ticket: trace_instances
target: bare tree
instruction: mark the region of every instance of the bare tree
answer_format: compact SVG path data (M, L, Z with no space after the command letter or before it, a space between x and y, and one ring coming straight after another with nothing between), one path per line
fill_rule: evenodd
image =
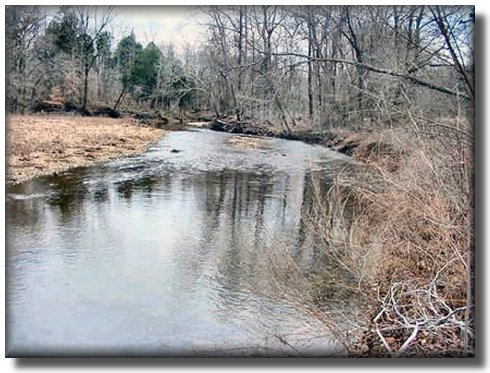
M114 18L113 7L106 7L100 8L96 6L94 7L77 7L73 10L78 18L79 24L79 31L81 46L81 54L83 79L82 110L86 110L88 95L89 74L93 67L99 56L99 52L97 49L97 43L103 32Z
M36 88L42 79L32 77L32 73L34 69L33 49L36 41L40 36L42 32L46 18L46 11L42 8L30 6L8 6L6 9L6 54L7 102L8 110L15 111L29 108L33 99L36 95Z

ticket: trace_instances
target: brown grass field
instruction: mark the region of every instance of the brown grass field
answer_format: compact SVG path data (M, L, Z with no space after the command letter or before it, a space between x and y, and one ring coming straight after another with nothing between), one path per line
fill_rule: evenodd
M96 117L90 117L47 115L40 116L28 115L12 115L7 118L6 144L7 152L7 183L19 183L38 176L53 174L72 168L92 165L142 152L162 135L163 130L138 126L132 123L130 119L116 119Z

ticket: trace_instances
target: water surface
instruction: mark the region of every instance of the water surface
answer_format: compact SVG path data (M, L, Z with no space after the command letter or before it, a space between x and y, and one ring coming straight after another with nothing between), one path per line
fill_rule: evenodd
M313 269L317 260L314 247L305 244L302 214L309 199L311 172L319 172L328 180L345 162L344 156L321 147L288 140L248 137L197 129L183 131L169 132L144 154L96 167L74 170L55 176L42 178L7 188L7 329L9 354L18 356L51 354L221 356L326 356L339 353L339 347L318 320L302 310L302 300L290 295L278 270L290 258L305 276Z

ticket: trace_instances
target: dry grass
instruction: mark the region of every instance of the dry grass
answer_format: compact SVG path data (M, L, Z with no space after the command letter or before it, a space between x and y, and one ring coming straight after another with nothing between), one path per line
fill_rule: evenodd
M340 175L326 197L318 193L309 225L325 250L326 255L342 269L352 274L358 283L359 293L364 294L370 307L366 314L369 326L352 346L352 354L366 356L468 356L474 353L471 303L469 283L472 276L473 224L472 219L471 150L455 139L416 136L412 131L387 131L383 136L355 134L351 135L343 134L344 141L355 141L359 143L352 154L364 164L354 170L347 170Z
M144 151L148 146L162 135L162 130L136 126L128 119L116 119L96 117L61 116L56 115L38 116L31 116L11 115L7 121L7 181L13 183L18 183L38 176L52 174L66 170L73 167L88 166Z

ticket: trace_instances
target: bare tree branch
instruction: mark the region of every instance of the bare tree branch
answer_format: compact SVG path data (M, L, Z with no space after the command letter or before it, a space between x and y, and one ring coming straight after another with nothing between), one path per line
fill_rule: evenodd
M358 67L377 73L397 77L408 80L414 84L450 95L462 98L469 98L467 95L459 91L455 91L445 87L439 86L433 83L425 81L410 75L369 65L365 63L361 63L353 61L341 59L319 58L309 57L305 55L297 53L273 53L274 56L293 56L307 59L303 62L308 64L308 61L326 62L333 63L338 63L350 65Z

